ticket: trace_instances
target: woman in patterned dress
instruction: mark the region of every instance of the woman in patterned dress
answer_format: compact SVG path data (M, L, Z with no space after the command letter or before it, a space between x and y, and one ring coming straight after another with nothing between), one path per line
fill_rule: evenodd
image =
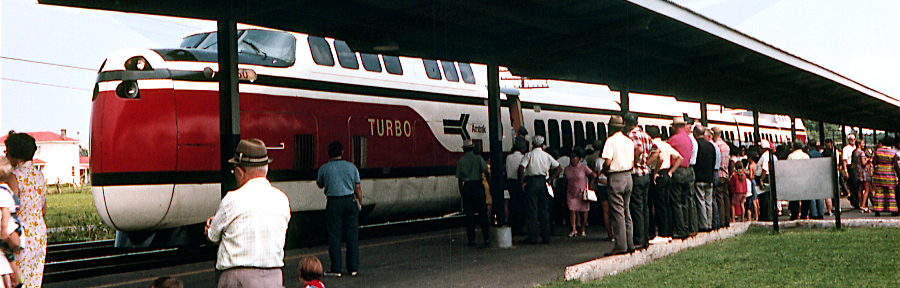
M898 178L895 170L897 163L897 153L892 149L893 139L889 137L884 137L879 142L875 157L875 170L873 182L875 186L874 193L872 197L873 207L876 216L880 216L880 212L892 212L892 216L897 216L898 209L895 188L898 182Z
M47 234L44 219L46 208L45 194L46 182L42 172L33 163L32 159L37 148L34 138L24 133L16 133L11 130L5 142L7 156L14 168L15 180L10 182L17 182L17 193L20 200L21 208L18 213L24 229L22 249L17 250L16 257L22 275L24 287L41 287L43 274L47 243Z
M865 154L865 141L861 139L857 139L856 144L856 148L853 152L852 159L852 164L857 178L859 189L859 201L860 210L864 213L868 213L869 211L867 203L867 199L872 190L872 176L867 168L871 159Z

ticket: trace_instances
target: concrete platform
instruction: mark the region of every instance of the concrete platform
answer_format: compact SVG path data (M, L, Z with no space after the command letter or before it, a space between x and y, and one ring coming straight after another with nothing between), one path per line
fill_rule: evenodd
M588 237L566 237L567 227L555 227L556 235L549 244L527 245L516 245L509 249L492 249L483 245L467 246L464 228L460 227L410 235L366 239L361 241L361 267L359 276L335 278L327 277L322 280L330 287L530 287L566 278L567 267L593 261L612 249L612 242L599 241L607 235L601 225L588 226ZM48 284L43 287L149 287L150 282L160 276L174 276L182 280L186 287L214 287L216 279L213 261L169 267ZM305 256L318 256L328 266L327 245L313 247L286 251L284 274L286 287L300 287L296 264ZM841 206L844 211L842 219L877 219L881 220L900 219L900 217L875 217L870 213L862 213L858 210L852 210L844 198ZM625 255L612 262L623 265L613 270L620 271L627 267L634 266L629 255ZM648 257L639 257L649 261L657 258L647 251ZM787 221L787 216L781 216L779 221ZM516 236L515 240L523 240L524 236ZM594 279L600 275L593 276L581 279Z

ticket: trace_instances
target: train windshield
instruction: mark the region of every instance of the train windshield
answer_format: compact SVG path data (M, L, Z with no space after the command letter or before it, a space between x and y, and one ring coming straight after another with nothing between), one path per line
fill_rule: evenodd
M276 31L247 29L249 30L238 30L238 53L251 54L257 55L263 58L272 58L289 63L293 63L295 59L295 53L296 39L290 34ZM180 46L181 48L206 50L213 51L217 51L217 32L211 32L192 35L184 38Z

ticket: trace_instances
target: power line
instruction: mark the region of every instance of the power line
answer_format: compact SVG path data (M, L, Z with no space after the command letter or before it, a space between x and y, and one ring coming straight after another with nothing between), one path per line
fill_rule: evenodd
M53 87L70 89L86 91L91 91L93 90L66 86L65 86L50 84L35 82L26 81L13 79L4 78L0 78L0 80L4 80L8 81L17 82L36 85L40 85Z
M69 68L84 70L91 71L95 71L95 69L80 67L67 65L59 64L44 62L37 61L24 59L14 58L10 57L0 56L0 58L8 60L21 61L23 62L39 64L55 66Z

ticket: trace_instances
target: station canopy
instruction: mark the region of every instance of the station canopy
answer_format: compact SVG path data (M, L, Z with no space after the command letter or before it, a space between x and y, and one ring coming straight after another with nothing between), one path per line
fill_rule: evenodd
M467 62L496 64L508 67L513 74L533 78L555 79L608 85L611 89L651 94L671 95L683 101L705 102L775 114L786 114L806 119L893 131L900 125L900 101L820 66L748 36L671 2L662 0L571 0L549 1L519 0L491 1L456 0L448 1L392 0L307 1L295 0L203 0L193 1L171 0L137 1L105 0L38 0L43 4L216 20L233 19L237 22L346 40L353 50L365 52Z

